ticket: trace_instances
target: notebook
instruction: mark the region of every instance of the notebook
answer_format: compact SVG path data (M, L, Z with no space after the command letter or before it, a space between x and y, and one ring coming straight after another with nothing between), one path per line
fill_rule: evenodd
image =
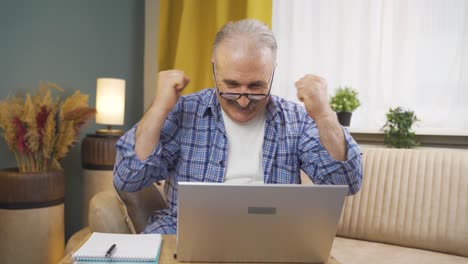
M103 262L139 262L156 263L158 262L160 250L162 242L162 236L159 234L118 234L93 232L89 239L74 253L72 255L73 260L77 262L88 262L92 261ZM115 249L110 257L106 257L106 253L113 244L116 244Z
M233 184L178 182L178 189L177 260L185 262L278 262L293 263L298 262L323 263L328 260L348 187L344 185L306 185L284 184L239 185Z

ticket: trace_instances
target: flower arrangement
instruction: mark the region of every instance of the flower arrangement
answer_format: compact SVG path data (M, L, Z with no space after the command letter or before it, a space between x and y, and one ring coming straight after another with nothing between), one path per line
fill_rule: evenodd
M88 106L88 95L82 94L78 91L61 102L60 96L52 97L52 90L63 92L63 89L56 84L52 83L41 83L36 93L32 96L28 93L25 95L19 95L0 101L0 129L9 148L15 155L18 167L20 172L36 172L47 171L61 168L59 162L77 142L80 130L87 121L94 117L96 110Z
M331 97L330 101L330 105L332 109L336 112L352 112L357 108L360 106L360 102L358 98L358 92L353 89L353 88L344 86L346 87L343 88L339 87L336 92L334 96Z

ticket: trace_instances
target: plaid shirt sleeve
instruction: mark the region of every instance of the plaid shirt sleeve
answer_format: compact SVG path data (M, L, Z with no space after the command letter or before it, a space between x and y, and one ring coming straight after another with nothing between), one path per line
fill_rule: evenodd
M339 161L330 156L328 152L320 142L318 132L315 123L311 122L306 124L306 127L300 141L300 158L304 172L311 177L312 181L317 184L334 184L349 185L348 196L356 193L360 190L362 179L363 169L361 153L357 144L346 129L343 128L347 148L346 161Z
M168 172L174 165L177 154L179 149L179 145L177 137L178 127L177 128L176 114L171 113L166 120L162 129L160 141L150 155L144 160L140 160L137 156L134 150L135 144L135 134L138 123L120 138L116 145L117 154L114 169L114 185L119 189L125 191L137 191L157 181L164 180L168 177Z

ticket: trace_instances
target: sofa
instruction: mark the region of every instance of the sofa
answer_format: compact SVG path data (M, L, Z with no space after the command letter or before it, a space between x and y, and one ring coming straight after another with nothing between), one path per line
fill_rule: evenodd
M364 172L362 188L358 194L346 198L331 253L338 262L346 264L361 263L468 263L468 150L464 149L434 148L394 149L377 146L361 146L364 164ZM72 236L67 245L67 252L91 232L138 233L144 229L147 220L153 211L166 207L162 182L138 192L130 193L115 191L98 193L90 202L89 213L89 226ZM302 176L304 184L311 184L307 177Z

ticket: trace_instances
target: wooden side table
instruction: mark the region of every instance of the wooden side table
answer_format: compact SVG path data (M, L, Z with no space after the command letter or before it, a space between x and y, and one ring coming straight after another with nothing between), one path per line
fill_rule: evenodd
M89 134L82 140L81 151L81 157L83 172L84 187L83 192L83 222L84 226L88 226L88 213L89 203L92 197L99 192L111 190L113 189L113 170L116 154L115 145L120 136L116 135L109 135Z
M179 262L174 258L174 254L176 251L176 235L163 235L163 240L162 247L158 263L163 264L168 264L189 263L187 262ZM89 238L90 234L84 238L82 242L77 244L76 248L75 248L68 254L65 257L59 264L72 264L73 262L71 255ZM341 264L331 256L327 264ZM197 264L217 264L213 262L208 263L197 262ZM227 262L222 264L228 264ZM241 263L235 263L238 264L243 264Z

